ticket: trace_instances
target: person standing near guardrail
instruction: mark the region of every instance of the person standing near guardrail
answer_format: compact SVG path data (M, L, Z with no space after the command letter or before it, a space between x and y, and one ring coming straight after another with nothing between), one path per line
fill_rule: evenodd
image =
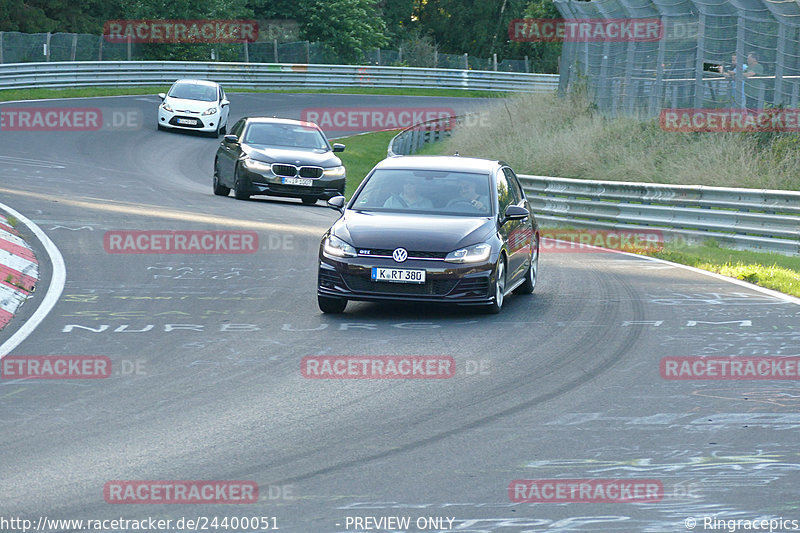
M758 107L759 97L763 84L763 80L759 79L751 79L755 77L760 77L764 75L764 66L759 63L757 53L752 51L747 54L747 60L746 71L742 74L746 78L744 82L744 90L746 98L746 106L749 111L755 111Z
M731 56L731 68L726 71L723 65L719 65L719 72L730 80L729 91L729 95L732 102L740 107L744 106L745 96L743 83L740 83L737 91L736 82L736 74L740 67L737 61L737 54L733 53ZM747 71L748 65L744 64L742 71L743 73Z

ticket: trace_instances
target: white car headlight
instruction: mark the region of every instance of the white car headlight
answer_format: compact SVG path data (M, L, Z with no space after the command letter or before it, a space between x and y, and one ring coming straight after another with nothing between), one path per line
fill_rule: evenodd
M162 107L165 111L169 112L173 112L173 110L169 104L165 101L162 103Z
M217 113L218 109L217 107L212 107L210 108L209 108L202 113L203 116L212 115L216 113Z
M333 235L331 235L324 240L323 250L325 254L336 257L356 257L357 255L355 248L345 241Z
M445 262L458 263L466 263L483 262L489 259L491 252L491 247L487 242L478 244L459 249L449 253L445 258Z
M243 160L244 165L250 170L264 172L271 172L271 165L272 164L252 159L248 157Z
M338 166L336 167L327 168L323 170L323 177L328 178L340 178L345 176L345 166Z

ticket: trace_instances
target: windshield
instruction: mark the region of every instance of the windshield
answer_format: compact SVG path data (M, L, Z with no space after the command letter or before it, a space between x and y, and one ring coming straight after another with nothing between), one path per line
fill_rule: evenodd
M493 213L488 174L442 171L403 169L379 169L374 172L351 204L352 209L389 212L409 212L469 216L489 216Z
M253 144L284 147L309 150L321 150L326 151L330 149L326 140L320 131L313 127L291 124L269 123L250 123L243 137L246 144Z
M169 93L169 97L176 98L212 102L217 100L217 91L216 87L207 85L192 83L181 83L173 86Z

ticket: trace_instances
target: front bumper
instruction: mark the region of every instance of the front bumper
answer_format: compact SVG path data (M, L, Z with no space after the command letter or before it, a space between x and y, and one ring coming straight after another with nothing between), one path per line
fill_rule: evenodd
M220 114L218 113L212 115L202 116L198 114L193 114L173 112L169 112L163 109L163 107L159 106L158 113L158 124L165 128L169 128L207 132L212 132L218 129ZM187 121L193 121L193 123L184 123Z
M346 177L336 178L320 178L312 179L312 185L308 186L302 185L291 185L283 183L284 178L273 174L264 174L240 167L239 177L248 193L252 195L264 195L294 198L313 198L326 200L343 193L345 189Z
M466 305L482 305L494 303L495 294L493 288L495 263L463 264L448 263L438 260L409 260L399 264L390 259L363 257L333 259L320 253L318 277L318 295L363 301L405 301L450 303ZM427 281L423 284L380 282L371 280L371 271L373 267L401 268L425 270Z

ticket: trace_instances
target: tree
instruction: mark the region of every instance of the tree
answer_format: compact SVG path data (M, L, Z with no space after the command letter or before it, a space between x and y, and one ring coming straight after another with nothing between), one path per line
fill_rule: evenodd
M377 11L374 0L312 0L306 9L302 31L306 40L322 42L328 60L343 63L354 63L362 60L366 51L386 45L388 41L386 34L386 24Z

